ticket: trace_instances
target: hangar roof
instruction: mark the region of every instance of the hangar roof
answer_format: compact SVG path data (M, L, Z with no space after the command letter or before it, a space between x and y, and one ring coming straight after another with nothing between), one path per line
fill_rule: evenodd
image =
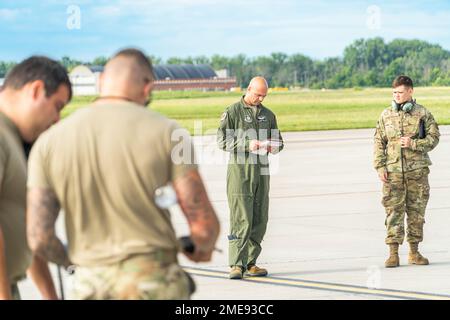
M215 71L208 65L191 65L187 64L181 65L171 65L168 64L164 65L154 65L154 73L157 80L164 80L171 79L169 80L187 79L209 79L217 77ZM72 70L71 75L85 76L92 75L95 73L104 71L102 66L87 66L81 65L76 67Z
M180 79L208 79L212 78L217 77L216 73L210 66L206 65L191 65L186 64L182 65L154 65L154 72L157 80L164 80L168 78L173 80Z

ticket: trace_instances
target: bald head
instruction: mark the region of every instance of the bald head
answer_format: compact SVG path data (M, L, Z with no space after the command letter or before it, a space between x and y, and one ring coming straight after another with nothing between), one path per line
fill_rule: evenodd
M267 90L268 88L268 84L265 78L258 76L253 78L252 78L249 84L249 88L253 88L259 90Z
M101 76L100 83L100 95L103 97L120 97L127 98L139 104L144 104L148 97L152 87L152 83L154 79L153 70L151 63L140 50L133 49L127 49L121 51L108 61Z
M268 89L268 84L265 78L259 76L251 79L246 94L244 98L245 102L249 105L254 106L260 105L264 99L267 95Z

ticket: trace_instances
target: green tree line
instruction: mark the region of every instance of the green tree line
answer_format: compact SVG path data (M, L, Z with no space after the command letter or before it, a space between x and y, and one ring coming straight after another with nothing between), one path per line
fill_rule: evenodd
M417 86L450 86L450 52L438 45L419 40L411 40L397 39L387 43L382 38L358 39L345 48L342 57L334 57L321 60L315 60L302 54L289 55L279 52L267 56L249 57L243 54L230 57L220 55L189 57L185 58L173 57L166 60L150 55L153 64L210 64L214 70L227 69L231 76L236 76L239 86L245 86L254 75L261 75L267 78L271 86L288 87L296 86L311 88L328 88L332 89L354 87L389 87L393 79L400 74L406 74L413 78ZM89 62L83 62L66 56L61 59L61 63L69 70L80 64L105 65L108 57L98 57ZM11 62L0 62L0 75L4 74L15 64Z

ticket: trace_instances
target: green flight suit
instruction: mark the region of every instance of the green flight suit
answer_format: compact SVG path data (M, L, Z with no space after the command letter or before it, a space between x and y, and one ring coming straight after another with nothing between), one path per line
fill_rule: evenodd
M402 244L404 240L404 218L406 212L408 229L407 242L418 243L423 240L423 225L425 221L425 211L429 197L429 184L428 179L430 160L428 153L438 145L440 135L437 123L430 112L420 104L415 104L411 112L398 111L388 108L384 110L377 124L374 141L374 167L379 173L388 172L388 183L383 183L383 194L382 203L386 211L386 218L385 222L387 229L386 245L395 243ZM401 148L400 139L403 136L412 138L411 148ZM422 122L426 136L420 137L420 128Z
M281 140L281 146L271 153L277 153L283 149L282 138L278 129L275 115L268 109L262 105L258 106L255 113L251 107L247 106L242 97L240 101L228 107L222 115L217 135L217 141L220 149L230 152L227 176L227 194L230 211L229 260L229 265L245 267L249 265L254 265L261 251L261 245L266 229L268 219L269 197L269 185L270 181L268 157L267 151L263 154L257 154L249 152L249 142L254 139L262 141L269 139Z

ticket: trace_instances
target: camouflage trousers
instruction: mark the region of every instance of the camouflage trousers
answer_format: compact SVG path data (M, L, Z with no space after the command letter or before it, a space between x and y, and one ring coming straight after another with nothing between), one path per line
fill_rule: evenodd
M402 244L405 236L405 212L407 217L407 241L419 243L423 240L423 226L425 222L425 212L430 193L430 189L428 180L429 168L424 168L403 173L389 173L388 178L388 183L384 183L382 203L386 211L386 218L385 223L387 230L386 244L390 244L395 243Z
M139 255L120 262L116 264L96 267L77 267L74 277L72 287L70 298L78 300L174 300L189 299L193 291L193 282L189 275L179 266L175 258L171 261L160 262L152 257Z
M15 283L10 286L11 290L11 292L13 300L21 300L21 297L19 289L17 284Z

